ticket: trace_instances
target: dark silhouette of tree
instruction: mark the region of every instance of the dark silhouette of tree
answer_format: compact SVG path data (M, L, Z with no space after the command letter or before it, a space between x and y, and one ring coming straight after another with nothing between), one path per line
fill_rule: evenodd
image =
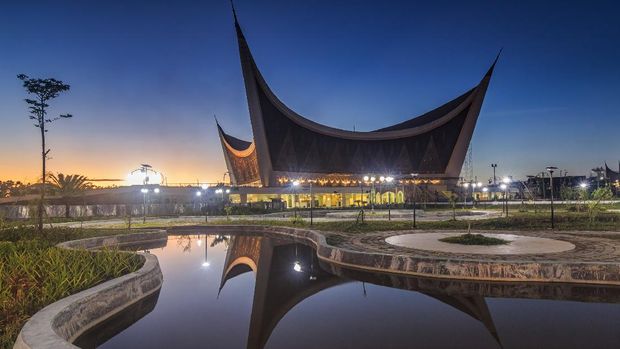
M46 149L45 137L46 131L46 124L51 123L62 118L71 118L72 114L63 114L56 117L48 117L47 110L49 106L48 102L57 97L61 93L69 90L70 86L58 80L52 78L42 79L29 78L26 74L20 74L16 77L23 82L23 86L29 95L34 95L35 99L26 98L25 100L29 107L29 118L34 121L34 126L39 128L41 136L42 162L42 170L40 194L40 200L38 203L38 220L37 225L40 233L43 231L43 215L45 195L46 179L46 159L51 149Z
M65 205L65 217L70 218L70 203L71 199L77 196L87 189L92 188L92 185L88 181L88 177L81 175L65 175L59 172L57 175L51 174L49 176L50 181L57 194L61 196Z

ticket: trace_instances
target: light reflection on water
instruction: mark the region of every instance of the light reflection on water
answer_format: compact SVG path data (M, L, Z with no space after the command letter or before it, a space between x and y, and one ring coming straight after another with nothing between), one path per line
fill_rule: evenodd
M464 348L620 348L620 288L560 285L479 283L412 278L350 270L319 262L313 249L299 241L255 235L222 236L218 235L169 236L167 246L149 250L158 257L165 280L159 295L92 331L78 340L77 344L88 348L111 334L127 328L102 344L102 348L169 348L173 347L242 348Z

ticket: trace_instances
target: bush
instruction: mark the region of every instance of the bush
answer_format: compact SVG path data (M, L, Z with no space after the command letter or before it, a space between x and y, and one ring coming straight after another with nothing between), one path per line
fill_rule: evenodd
M481 234L475 234L468 233L456 236L452 236L439 239L439 241L450 243L468 245L483 245L487 246L494 245L499 245L508 244L510 241L498 238L490 237L485 236Z
M95 252L84 250L68 250L54 247L57 242L97 235L105 235L113 232L89 230L61 229L46 230L42 236L35 228L21 229L0 229L0 348L11 348L21 328L31 315L45 306L67 296L138 269L142 266L143 258L132 253L109 250Z

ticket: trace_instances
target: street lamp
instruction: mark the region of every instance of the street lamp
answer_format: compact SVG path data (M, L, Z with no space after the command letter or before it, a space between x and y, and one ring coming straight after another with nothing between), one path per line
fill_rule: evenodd
M493 185L496 185L496 171L497 165L496 163L492 163L491 166L493 169Z
M388 189L388 220L391 221L391 193ZM391 184L393 182L394 178L390 176L384 178L387 184Z
M201 208L204 207L205 213L205 222L208 222L208 211L207 190L209 186L208 184L203 184L202 183L201 188L204 192L204 197L202 200ZM196 193L196 196L201 197L202 197L202 193L199 189Z
M313 223L313 207L314 203L313 192L313 181L311 180L309 180L310 196L310 224L312 227Z
M411 174L413 185L413 210L413 229L416 229L416 193L417 185L415 180L418 175L417 173L413 173Z
M503 177L502 181L502 185L500 186L504 191L505 211L506 217L508 217L508 195L511 181L510 177Z
M554 229L554 195L553 176L553 172L558 168L553 166L549 166L545 169L549 172L550 176L550 183L551 211L551 228Z
M297 194L296 189L300 184L301 183L297 180L295 180L292 182L293 194L293 198L294 214L294 218L297 219Z
M146 198L149 191L149 189L147 188L143 188L142 187L141 192L143 195L143 225L146 221Z
M375 182L376 178L373 176L364 176L364 182L370 182L371 188L369 197L370 199L371 208L371 212L375 213L374 212L375 190Z

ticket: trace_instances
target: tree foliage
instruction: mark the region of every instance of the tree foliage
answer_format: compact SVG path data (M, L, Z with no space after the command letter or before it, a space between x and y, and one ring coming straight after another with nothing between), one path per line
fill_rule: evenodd
M38 219L38 228L41 233L43 232L43 216L45 195L46 183L46 160L50 150L46 148L46 144L45 135L47 131L46 125L62 118L71 118L72 114L64 114L54 117L49 117L48 114L49 101L59 96L60 93L69 91L70 86L59 80L52 78L41 79L37 78L31 78L24 74L20 74L16 77L23 82L23 86L28 94L36 97L24 99L29 106L29 119L33 121L35 126L40 130L41 138L42 175L41 179L40 196L37 213Z
M70 175L65 175L61 173L55 174L57 175L51 174L48 177L52 186L55 190L57 194L63 197L68 197L75 196L79 194L85 190L93 187L91 183L88 182L88 178L86 176L74 174Z
M77 196L85 190L93 187L86 176L73 174L74 175L65 175L59 172L57 175L51 174L48 175L52 186L58 196L59 194L64 199L65 207L65 215L68 219L70 216L69 200L73 197Z
M36 99L25 98L25 100L29 107L30 113L29 118L34 121L34 126L41 129L45 123L50 123L61 118L71 118L72 114L62 114L56 117L50 118L47 117L47 109L49 106L48 101L57 97L62 92L68 91L70 89L70 85L66 84L59 80L53 78L39 79L31 78L24 74L20 74L16 77L23 81L23 86L29 94L35 95Z

